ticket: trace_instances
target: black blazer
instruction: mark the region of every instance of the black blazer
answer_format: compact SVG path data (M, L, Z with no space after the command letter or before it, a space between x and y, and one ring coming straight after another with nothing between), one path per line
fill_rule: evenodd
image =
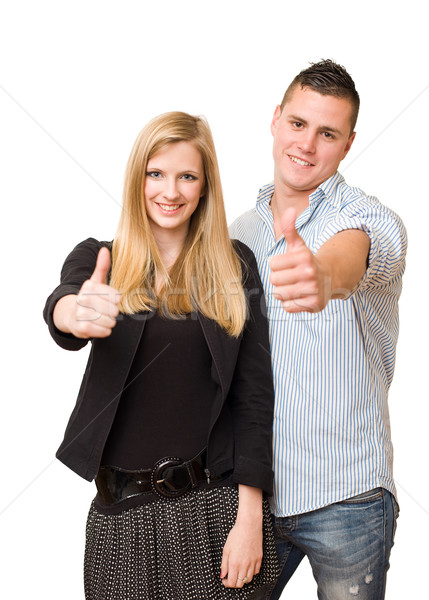
M272 494L272 425L274 397L265 301L255 259L249 248L240 242L234 241L235 247L244 264L243 282L248 300L249 314L244 330L238 338L231 337L215 322L197 314L212 357L212 377L219 387L213 404L207 443L207 467L213 476L233 469L234 482L261 488L268 494ZM109 338L94 339L75 407L68 422L63 441L56 454L57 458L82 477L90 481L98 472L103 451L134 356L144 329L145 320L139 314L131 315L120 314ZM44 316L54 341L67 350L79 350L89 342L61 332L53 324L53 312L56 302L66 294L77 294L84 281L89 278L94 270L99 249L103 246L111 248L111 244L90 238L77 246L66 259L61 272L61 283L48 298L44 310Z

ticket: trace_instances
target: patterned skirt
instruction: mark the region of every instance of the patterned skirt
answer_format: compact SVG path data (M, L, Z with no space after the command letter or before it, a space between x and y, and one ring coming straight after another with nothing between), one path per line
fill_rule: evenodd
M234 524L238 505L238 492L235 487L217 487L193 491L175 500L160 498L155 501L112 515L101 514L92 503L87 522L84 574L85 584L85 595L87 600L219 600L251 598L253 592L259 587L274 581L278 574L278 566L272 531L268 503L264 500L264 528L263 559L260 573L241 589L225 588L220 579L220 570L223 547L230 530Z

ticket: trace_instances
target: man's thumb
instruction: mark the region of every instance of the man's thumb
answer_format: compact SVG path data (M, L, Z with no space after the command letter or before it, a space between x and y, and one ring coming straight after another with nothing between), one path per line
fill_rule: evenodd
M110 252L107 247L102 247L99 252L97 258L96 266L94 271L91 277L91 281L95 283L107 284L107 277L111 264L111 257Z
M294 208L290 207L283 214L280 219L281 230L287 243L287 251L291 251L297 247L303 245L304 243L302 239L296 231L295 224L297 216L297 212Z

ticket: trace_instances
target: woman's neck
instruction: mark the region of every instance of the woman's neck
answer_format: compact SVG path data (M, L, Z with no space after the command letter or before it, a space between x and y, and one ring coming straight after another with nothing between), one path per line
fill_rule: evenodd
M173 266L181 252L187 236L188 230L184 231L185 230L174 231L166 229L156 229L152 228L154 238L158 248L162 262L168 271Z

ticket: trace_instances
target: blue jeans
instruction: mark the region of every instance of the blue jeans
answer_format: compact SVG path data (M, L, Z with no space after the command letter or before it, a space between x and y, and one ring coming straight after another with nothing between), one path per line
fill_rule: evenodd
M307 555L317 584L319 600L368 600L382 600L385 596L386 574L389 567L389 558L394 536L399 509L392 494L384 489L378 488L355 497L311 512L289 517L273 517L274 530L281 571L279 579L260 595L256 593L251 599L279 600L284 587L305 555Z

